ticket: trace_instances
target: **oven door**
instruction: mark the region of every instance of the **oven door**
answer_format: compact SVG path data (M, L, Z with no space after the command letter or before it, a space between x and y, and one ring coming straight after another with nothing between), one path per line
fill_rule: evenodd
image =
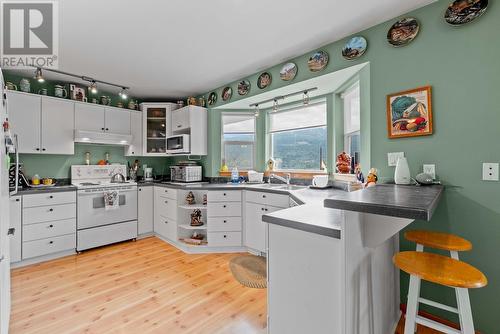
M77 229L83 229L129 221L137 219L137 186L124 186L116 189L119 195L119 207L115 209L106 210L104 204L104 192L111 189L102 188L96 189L92 189L78 190L77 205Z

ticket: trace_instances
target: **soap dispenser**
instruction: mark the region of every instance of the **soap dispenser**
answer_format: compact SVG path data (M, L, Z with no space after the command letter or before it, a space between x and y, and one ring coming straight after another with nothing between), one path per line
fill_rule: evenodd
M405 157L400 157L397 162L395 170L395 174L394 179L395 179L395 183L399 185L409 185L411 182L410 172L407 160Z

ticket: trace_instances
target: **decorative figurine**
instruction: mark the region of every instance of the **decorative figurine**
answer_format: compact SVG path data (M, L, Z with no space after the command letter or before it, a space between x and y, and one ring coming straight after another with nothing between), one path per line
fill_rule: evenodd
M191 214L191 221L190 225L193 226L200 226L204 225L204 224L201 219L202 216L201 211L202 210L196 209Z
M207 205L207 194L204 194L203 196L203 200L201 201L203 201L203 205Z
M346 152L342 152L337 156L336 165L337 171L342 174L349 174L351 170L351 157Z
M195 197L192 191L191 191L187 194L186 199L186 201L188 205L193 205L197 202L195 202Z
M363 174L361 170L360 164L357 164L355 168L355 172L356 178L359 183L364 183L365 181L364 175Z
M371 168L367 176L367 181L365 185L365 188L371 187L376 185L377 180L378 182L377 169L375 168Z
M203 240L205 237L204 235L196 231L195 230L191 236L191 239L199 240Z

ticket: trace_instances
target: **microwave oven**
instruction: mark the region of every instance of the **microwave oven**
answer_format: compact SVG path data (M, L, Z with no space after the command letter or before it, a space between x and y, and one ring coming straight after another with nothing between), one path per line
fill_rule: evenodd
M186 153L190 153L190 136L186 134L182 134L178 135L175 135L167 137L166 149L166 153L175 154Z

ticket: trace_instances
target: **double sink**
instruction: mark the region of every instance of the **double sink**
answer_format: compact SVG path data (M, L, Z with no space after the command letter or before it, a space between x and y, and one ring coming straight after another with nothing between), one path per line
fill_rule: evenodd
M267 184L256 185L253 187L257 188L266 189L285 190L291 191L296 190L300 190L305 189L308 187L306 186L295 185L277 184L271 184L265 183Z

